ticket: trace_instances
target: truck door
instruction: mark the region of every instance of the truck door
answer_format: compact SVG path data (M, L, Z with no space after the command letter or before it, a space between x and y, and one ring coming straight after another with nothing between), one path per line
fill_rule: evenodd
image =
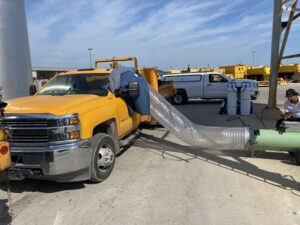
M129 115L128 107L126 103L122 98L118 97L116 99L117 104L117 108L119 117L119 136L123 136L127 134L133 130L133 117Z
M188 76L184 76L184 81L183 79L182 84L184 84L185 89L188 96L188 98L194 99L203 97L202 77L202 75L186 75Z
M228 79L227 79L223 76L220 74L207 74L209 75L205 76L204 87L204 94L205 98L226 98L227 96L227 87Z

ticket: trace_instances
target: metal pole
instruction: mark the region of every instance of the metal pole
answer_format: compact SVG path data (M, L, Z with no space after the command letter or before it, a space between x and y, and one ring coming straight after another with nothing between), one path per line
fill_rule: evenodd
M280 44L281 26L281 20L282 4L282 0L274 0L273 24L272 37L271 61L270 65L271 65L269 94L268 105L269 108L276 108L277 87L277 81L279 66L278 64L279 60L279 48Z
M283 40L281 46L280 52L279 54L278 65L280 65L282 57L283 57L283 52L284 54L285 49L289 34L292 24L295 12L294 11L296 8L297 4L297 0L294 0L293 4L292 5L291 10L287 24L285 28L286 29L285 32Z
M90 55L90 68L92 69L93 68L92 65L92 57L91 50L92 52L93 48L88 48Z
M252 51L253 57L253 64L252 64L254 67L255 57L255 50Z

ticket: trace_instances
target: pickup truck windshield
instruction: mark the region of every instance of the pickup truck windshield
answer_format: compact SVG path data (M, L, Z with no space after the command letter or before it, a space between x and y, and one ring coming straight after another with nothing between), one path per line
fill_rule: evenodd
M38 95L63 95L84 94L94 94L100 96L106 96L108 93L107 87L108 85L108 74L73 74L68 75L60 75L55 78L49 82L46 86L42 88Z

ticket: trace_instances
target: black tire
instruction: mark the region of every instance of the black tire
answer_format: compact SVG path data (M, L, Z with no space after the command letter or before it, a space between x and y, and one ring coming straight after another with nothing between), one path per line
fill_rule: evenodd
M103 181L109 177L114 167L116 154L118 148L112 136L104 133L98 133L93 136L92 141L92 148L91 169L91 176L90 181L94 182L95 183L99 183Z
M186 103L188 99L186 93L183 91L178 91L172 98L172 102L173 104L178 105L184 104Z

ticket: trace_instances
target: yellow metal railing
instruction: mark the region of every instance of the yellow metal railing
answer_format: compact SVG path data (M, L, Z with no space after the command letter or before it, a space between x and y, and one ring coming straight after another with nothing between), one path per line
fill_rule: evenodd
M138 62L136 57L127 57L123 58L111 58L101 59L95 60L95 68L97 68L98 64L102 63L106 63L111 62L112 64L112 68L114 68L118 67L118 62L125 61L133 61L134 63L135 68L138 68Z

